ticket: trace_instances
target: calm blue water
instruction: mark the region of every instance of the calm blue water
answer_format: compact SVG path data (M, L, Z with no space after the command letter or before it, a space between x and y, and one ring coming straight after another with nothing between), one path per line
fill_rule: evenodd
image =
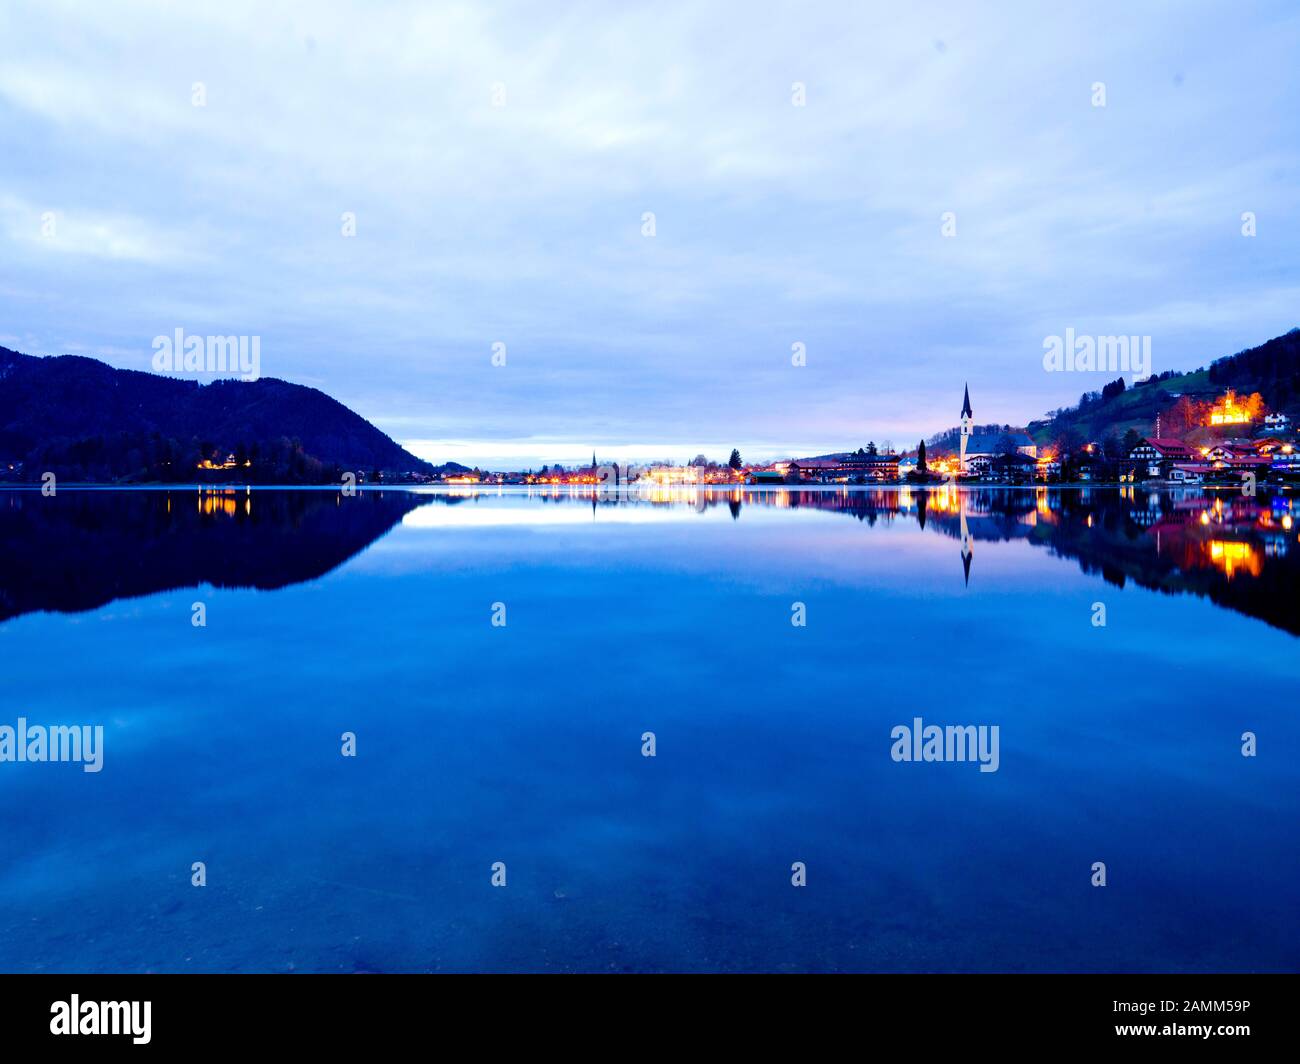
M1031 491L930 497L923 525L912 493L752 493L648 502L488 494L475 497L315 493L61 492L58 498L0 492L0 723L104 724L104 770L90 775L74 764L0 764L0 971L1293 970L1300 968L1300 742L1296 535L1283 499L1216 508L1212 498ZM890 730L912 721L1000 726L1000 768L892 761ZM1241 756L1242 732L1257 733L1259 757ZM340 756L342 732L356 732L358 757ZM793 861L806 862L808 886L791 886ZM193 861L206 862L207 886L190 885ZM1094 861L1106 862L1107 886L1090 886ZM791 626L792 602L806 604L807 627ZM641 756L644 731L656 733L657 757ZM507 864L507 887L490 884L495 861ZM191 625L192 603L206 604L207 627ZM506 604L506 627L490 624L495 602Z

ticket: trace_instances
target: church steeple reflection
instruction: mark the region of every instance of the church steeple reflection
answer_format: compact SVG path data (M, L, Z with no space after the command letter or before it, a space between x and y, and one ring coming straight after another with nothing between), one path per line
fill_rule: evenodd
M964 573L965 586L969 586L970 567L973 556L973 542L969 532L967 521L967 505L966 494L959 491L959 509L960 521L961 555Z

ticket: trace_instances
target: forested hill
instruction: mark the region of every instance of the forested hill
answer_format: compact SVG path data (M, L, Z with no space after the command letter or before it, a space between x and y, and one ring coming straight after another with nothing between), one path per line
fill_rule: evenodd
M1030 423L1028 430L1038 443L1050 443L1065 438L1099 442L1111 436L1122 437L1130 428L1143 437L1154 433L1156 414L1161 415L1161 433L1182 437L1199 427L1206 410L1231 388L1243 403L1255 395L1255 404L1268 412L1300 413L1300 329L1295 329L1255 347L1220 358L1205 367L1189 372L1165 371L1128 387L1121 377L1106 384L1101 390L1084 393L1076 405L1050 412L1048 418Z
M339 469L359 474L426 472L431 468L353 411L321 391L275 379L198 381L114 368L99 361L79 356L33 357L0 347L0 473L11 479L36 480L47 470L65 479L108 482L192 481L205 462L221 468L236 457L237 479L266 483L304 483L330 481Z
M1294 329L1259 346L1214 360L1207 366L1188 372L1166 371L1130 385L1121 376L1106 383L1101 389L1084 393L1077 404L1049 412L1046 418L1030 422L1025 429L1039 446L1061 444L1067 452L1084 443L1123 439L1130 432L1140 437L1154 435L1157 414L1161 416L1161 433L1178 437L1195 436L1204 423L1206 412L1231 389L1241 404L1251 404L1252 410L1290 414L1293 426L1300 418L1300 329ZM955 426L929 438L928 446L939 452L956 451L960 432ZM976 433L1008 433L1017 427L1006 425L987 425L974 427ZM1262 417L1251 421L1255 430L1262 429Z

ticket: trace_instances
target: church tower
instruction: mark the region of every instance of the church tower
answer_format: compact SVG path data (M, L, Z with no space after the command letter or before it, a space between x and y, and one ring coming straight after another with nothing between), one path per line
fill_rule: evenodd
M961 411L960 446L960 469L963 474L967 472L966 457L967 444L972 431L972 412L969 394L968 383L965 387L963 404Z

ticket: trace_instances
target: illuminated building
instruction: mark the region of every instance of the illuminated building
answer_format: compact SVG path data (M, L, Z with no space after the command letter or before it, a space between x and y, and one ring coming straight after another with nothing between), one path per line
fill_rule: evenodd
M977 434L973 432L973 416L968 387L966 385L961 412L961 425L959 467L963 474L977 474L987 472L993 460L1011 451L1035 460L1038 449L1032 438L1024 432L1016 431Z
M1208 418L1208 423L1212 426L1216 426L1247 423L1252 419L1246 409L1237 404L1235 392L1229 388L1216 404L1211 408Z
M1174 463L1184 464L1197 461L1194 451L1179 440L1166 438L1152 437L1144 440L1129 453L1129 460L1134 464L1134 470L1144 469L1149 477L1168 477Z
M662 486L688 484L698 484L701 478L699 468L694 466L680 466L660 465L650 467L646 472L646 476L652 483Z
M1291 476L1300 476L1300 452L1290 445L1285 445L1271 454L1271 472L1278 475Z
M1191 484L1200 483L1213 467L1205 463L1187 463L1172 463L1169 472L1169 479L1173 482L1183 484Z
M899 455L892 453L873 453L860 449L855 452L846 452L799 459L790 462L787 467L788 475L799 480L826 483L851 483L861 481L896 481L899 476Z

